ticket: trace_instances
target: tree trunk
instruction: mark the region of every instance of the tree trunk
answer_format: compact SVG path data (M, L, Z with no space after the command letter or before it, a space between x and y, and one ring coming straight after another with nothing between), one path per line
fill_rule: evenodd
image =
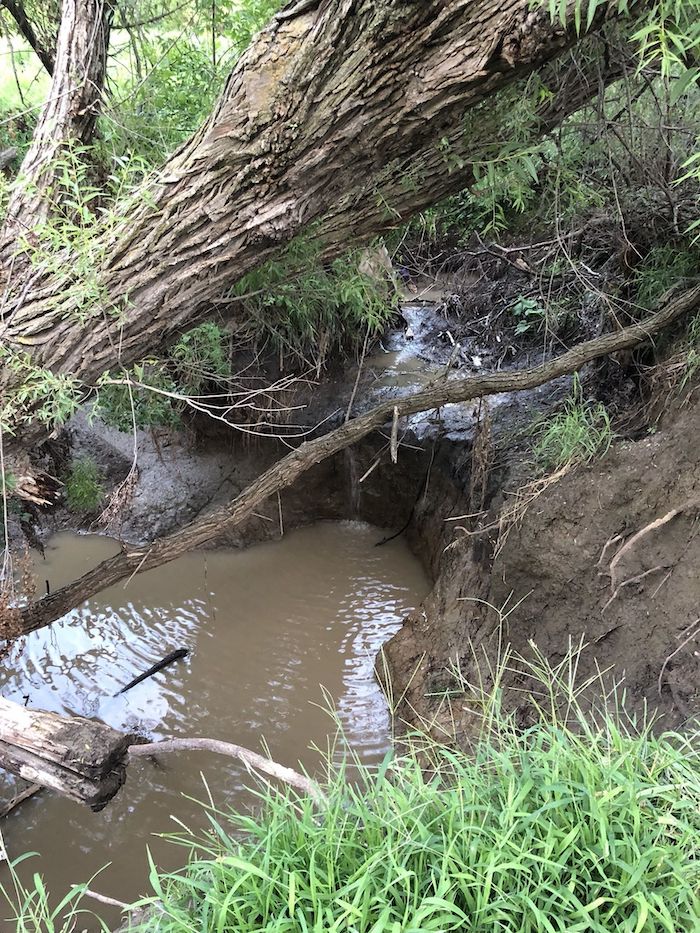
M8 206L0 242L0 258L5 266L6 274L19 277L21 252L16 249L22 239L34 245L36 231L47 219L57 198L61 174L65 168L59 163L68 146L84 147L92 142L104 90L110 29L113 10L112 0L64 0L51 88L28 151L19 170L18 181Z
M472 180L468 157L489 114L482 102L497 90L549 61L575 40L574 31L551 21L544 6L534 8L530 0L421 0L307 0L278 15L258 37L234 69L210 118L130 203L124 222L98 242L89 281L59 279L48 271L36 273L30 287L21 281L7 291L0 339L10 350L30 352L34 363L58 373L70 373L89 387L104 370L139 359L209 312L239 278L303 232L311 233L331 253L394 226ZM613 2L600 5L594 26L615 6ZM12 385L13 377L6 366L0 387Z
M0 766L26 780L52 789L63 795L87 804L95 811L102 809L125 782L129 737L104 724L79 717L62 717L52 713L27 709L0 697Z
M75 581L25 607L12 609L12 616L3 627L0 613L0 628L7 627L14 637L31 632L56 620L83 602L111 585L175 559L190 550L210 543L248 518L259 505L281 490L290 486L308 469L343 450L393 419L455 403L503 392L526 390L573 372L595 359L640 344L680 317L700 308L700 284L676 296L669 295L661 310L640 323L580 344L559 357L529 370L502 372L441 382L413 395L390 400L321 437L306 442L277 462L230 502L213 510L182 528L143 547L122 545L121 553L107 559Z

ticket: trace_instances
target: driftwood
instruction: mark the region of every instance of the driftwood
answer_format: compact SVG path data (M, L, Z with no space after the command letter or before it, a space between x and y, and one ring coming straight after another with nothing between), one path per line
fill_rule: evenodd
M31 787L19 794L0 814L4 815L19 803L42 787L47 787L62 795L86 804L96 811L102 809L123 785L130 758L182 751L203 750L239 759L251 771L259 772L296 788L320 804L327 799L316 782L304 775L237 744L206 738L175 739L143 744L134 737L117 731L102 723L78 717L63 717L53 713L27 709L0 697L0 767L32 783Z
M54 713L27 709L0 697L0 765L8 771L30 782L50 788L63 795L86 804L96 811L102 809L121 787L125 780L128 750L131 737L119 732L104 724L79 717L62 717Z
M130 756L152 756L158 754L183 751L200 750L212 752L241 760L249 770L257 771L281 781L308 795L318 804L325 803L326 797L316 782L301 773L273 761L251 750L236 744L207 738L184 738L159 741L155 743L132 745L129 750Z

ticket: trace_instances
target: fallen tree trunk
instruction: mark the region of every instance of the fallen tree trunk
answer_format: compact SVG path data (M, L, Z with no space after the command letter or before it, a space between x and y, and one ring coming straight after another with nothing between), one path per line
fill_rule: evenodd
M491 94L545 64L578 39L573 13L566 28L528 0L503 3L492 0L423 0L312 0L290 6L256 39L234 69L210 118L133 199L123 222L96 240L90 262L77 263L67 256L64 272L32 269L32 281L12 281L2 312L0 341L13 352L29 351L33 363L92 386L105 369L133 363L212 311L234 283L302 233L312 235L330 253L339 253L352 243L391 228L473 180L469 157L486 115L477 109ZM619 7L613 2L598 5L591 27L596 27ZM0 389L16 385L16 375L7 366L0 376Z
M202 750L235 758L243 762L247 769L281 781L308 795L317 803L322 804L326 797L316 782L304 775L237 744L206 738L174 739L145 744L102 723L78 717L63 717L53 713L28 709L0 697L0 767L33 783L5 808L6 813L42 786L87 805L94 811L100 811L118 791L126 780L126 768L130 758L185 751Z
M391 399L323 436L306 442L277 462L235 498L182 528L143 547L124 546L120 553L104 561L72 583L20 609L13 609L13 632L25 634L49 624L104 589L136 574L164 564L197 547L204 546L234 528L251 515L258 505L281 490L290 486L309 468L341 451L395 418L498 393L520 391L533 388L566 374L574 373L587 363L606 355L640 344L683 315L700 307L700 285L696 285L676 296L668 295L662 309L640 323L580 344L559 357L530 369L494 373L443 382L402 398Z
M27 709L0 697L0 766L27 781L50 788L60 794L86 804L96 811L102 809L123 784L126 776L127 753L131 738L101 723L77 717L68 718L52 713Z

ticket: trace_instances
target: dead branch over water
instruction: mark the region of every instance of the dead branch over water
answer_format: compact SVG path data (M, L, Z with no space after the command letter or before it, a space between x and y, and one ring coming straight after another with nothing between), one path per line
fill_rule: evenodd
M327 459L360 440L392 419L395 412L401 417L499 393L521 391L534 388L559 377L576 372L586 364L603 356L641 344L683 315L700 307L700 285L696 284L680 293L668 292L659 311L639 323L579 344L561 356L532 368L446 381L400 399L393 398L322 436L306 442L281 459L233 499L180 529L143 547L124 546L120 553L104 561L72 583L28 605L20 611L20 630L25 634L49 624L102 590L134 575L164 564L195 548L206 545L243 522L264 501L291 485L312 466Z

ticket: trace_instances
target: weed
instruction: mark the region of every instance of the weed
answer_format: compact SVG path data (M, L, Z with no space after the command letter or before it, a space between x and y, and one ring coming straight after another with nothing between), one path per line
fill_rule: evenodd
M510 314L518 320L515 330L515 335L521 335L530 332L533 328L540 329L547 319L547 312L546 308L533 298L527 298L520 296L509 309Z
M683 369L680 386L680 392L691 382L695 379L696 375L700 372L700 314L696 314L689 324L686 336Z
M331 350L352 348L363 341L366 336L375 336L385 329L393 313L387 294L388 288L360 269L361 254L357 252L351 253L327 265L322 262L317 244L307 237L295 240L285 251L279 260L273 260L246 276L234 289L234 294L241 296L252 295L245 302L249 331L254 344L261 346L268 342L278 351L281 357L288 356L321 367Z
M212 322L206 322L183 334L171 350L169 356L172 363L173 377L183 394L197 395L208 383L213 383L231 376L229 336L220 326Z
M605 454L612 443L613 435L609 414L602 403L591 405L583 399L580 383L576 375L571 397L566 401L563 411L536 429L539 436L533 451L537 466L543 472L558 469L572 462L588 462L595 457Z
M99 505L103 496L103 487L101 481L101 473L98 466L92 458L87 457L73 461L65 485L65 496L69 509L75 512L93 512Z
M646 309L654 308L663 294L667 291L679 280L694 274L697 268L698 258L697 251L682 248L676 245L663 245L652 248L635 275L636 300L639 305Z
M6 393L0 405L0 428L13 435L21 421L29 422L36 420L46 427L52 429L64 423L77 411L83 396L79 381L69 375L56 375L49 370L36 367L28 354L14 352L7 347L0 346L0 363L21 379L17 388Z

